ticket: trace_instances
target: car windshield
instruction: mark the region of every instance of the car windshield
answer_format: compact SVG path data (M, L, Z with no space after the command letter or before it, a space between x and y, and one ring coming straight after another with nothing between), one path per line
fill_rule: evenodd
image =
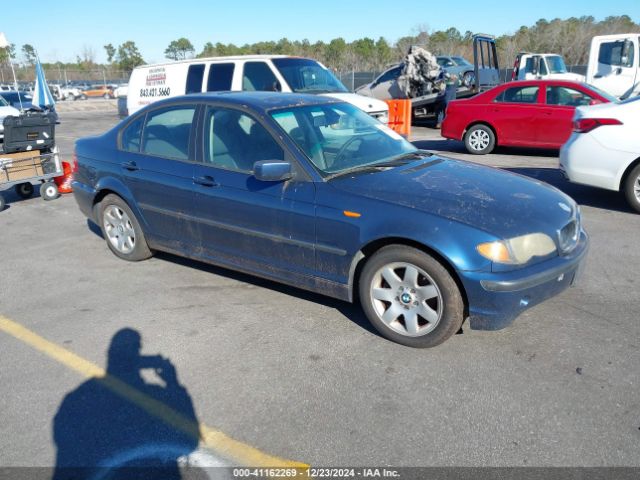
M468 61L462 57L452 57L453 59L458 65L463 66L471 66L472 64Z
M273 63L285 79L293 92L302 93L343 93L348 92L347 88L334 76L332 72L321 64L313 60L298 58L278 58L272 60Z
M321 174L325 177L332 177L345 173L362 169L389 167L408 162L411 155L418 155L419 150L395 132L351 104L338 103L297 107L271 111L271 116L285 132L306 155Z
M0 106L9 106L8 102L1 96L0 97Z
M561 56L554 55L546 57L548 67L549 69L549 73L554 74L562 74L567 73L567 69L563 59Z

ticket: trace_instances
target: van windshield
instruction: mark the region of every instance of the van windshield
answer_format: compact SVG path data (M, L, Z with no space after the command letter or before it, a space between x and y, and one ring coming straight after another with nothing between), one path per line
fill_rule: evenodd
M547 62L550 74L562 74L567 73L567 69L563 59L561 56L554 55L547 57Z
M333 74L330 70L314 60L298 58L279 58L271 60L285 79L293 92L300 93L339 93L348 92L347 88Z

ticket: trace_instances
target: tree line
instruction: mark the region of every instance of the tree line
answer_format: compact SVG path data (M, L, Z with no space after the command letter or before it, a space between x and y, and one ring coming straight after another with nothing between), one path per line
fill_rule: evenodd
M454 27L444 30L432 31L420 26L413 34L401 37L393 44L380 35L377 39L366 37L349 42L340 37L328 41L290 40L285 38L275 41L262 41L251 44L237 45L231 43L207 42L198 53L190 40L184 37L171 41L164 52L166 58L173 60L218 56L260 54L277 54L301 56L313 58L338 71L381 71L388 65L401 60L411 45L419 45L437 55L462 55L472 62L472 32L461 32ZM531 26L522 26L515 33L499 36L496 40L499 58L503 68L511 65L519 51L557 53L563 55L568 65L582 65L587 63L591 38L596 35L640 32L640 24L636 23L627 15L608 17L598 22L592 15L575 18L546 20L541 19ZM71 68L87 71L102 68L127 72L146 62L134 41L127 41L117 46L111 44L103 45L108 60L106 65L96 64L93 48L85 46L77 55L75 63L65 63L43 64L44 67ZM0 50L0 66L19 59L15 44ZM36 53L33 46L25 43L19 53L22 61L31 66L35 63Z

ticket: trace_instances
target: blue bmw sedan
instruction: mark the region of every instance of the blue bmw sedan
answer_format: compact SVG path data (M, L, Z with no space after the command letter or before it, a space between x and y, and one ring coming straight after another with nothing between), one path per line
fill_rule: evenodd
M579 208L573 200L551 186L504 171L441 157L419 149L351 104L320 96L263 92L226 92L178 97L153 103L100 136L77 141L73 191L82 212L101 227L107 245L116 256L129 261L145 260L156 251L164 251L255 275L347 301L359 301L370 322L385 338L412 347L437 346L459 330L466 317L472 329L499 329L508 325L525 309L559 293L573 283L588 249L588 238L582 228Z

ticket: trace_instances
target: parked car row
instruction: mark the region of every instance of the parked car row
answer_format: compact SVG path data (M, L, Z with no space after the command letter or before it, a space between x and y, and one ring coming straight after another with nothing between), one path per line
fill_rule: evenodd
M640 123L640 96L635 96L627 100L621 101L593 86L582 83L556 80L532 80L506 83L469 99L451 101L448 106L441 132L443 137L463 141L467 150L473 154L487 154L498 146L561 149L560 167L569 181L623 192L630 206L640 213L640 138L637 134Z

